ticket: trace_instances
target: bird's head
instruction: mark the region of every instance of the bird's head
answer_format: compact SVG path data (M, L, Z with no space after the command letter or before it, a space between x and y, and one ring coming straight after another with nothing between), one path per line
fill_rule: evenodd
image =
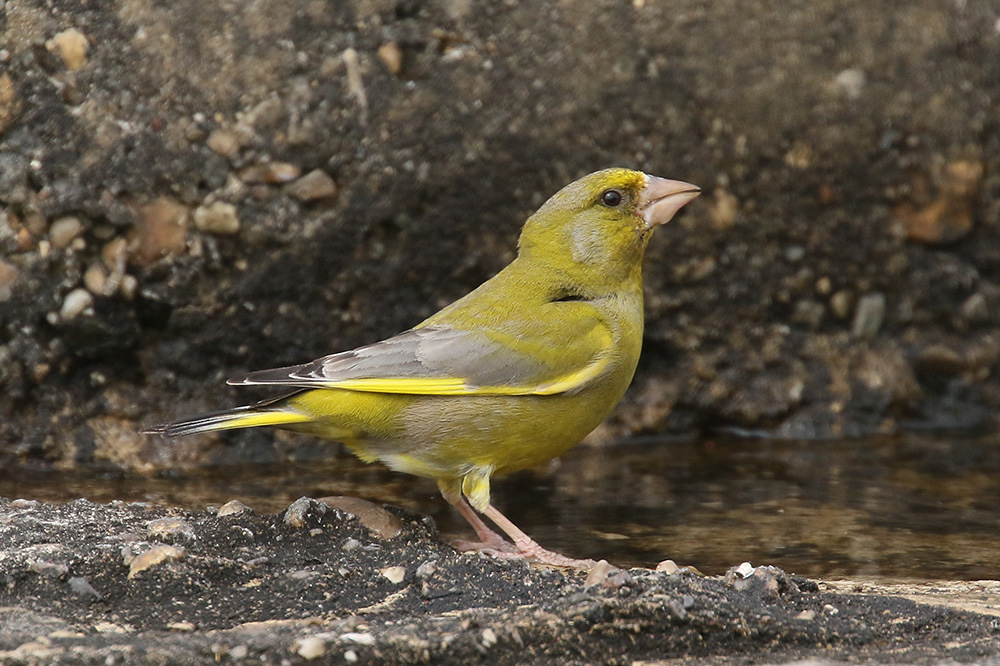
M652 231L672 218L678 210L700 194L700 187L684 182L669 180L622 168L612 168L590 174L568 185L554 195L526 222L519 240L519 255L566 274L575 280L597 283L630 279L641 275L641 261Z

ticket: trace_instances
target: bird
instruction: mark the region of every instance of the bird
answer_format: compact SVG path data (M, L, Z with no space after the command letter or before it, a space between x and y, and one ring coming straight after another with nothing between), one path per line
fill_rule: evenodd
M281 395L252 404L148 427L143 432L171 437L267 425L341 442L364 462L380 462L390 469L436 480L441 494L471 526L479 540L458 542L458 548L500 558L517 558L558 567L589 569L594 561L568 557L542 547L493 506L490 490L491 477L537 466L565 453L601 423L625 394L638 364L643 334L642 260L652 233L701 193L698 186L625 168L609 168L586 175L557 191L524 224L513 261L477 288L410 329L380 342L329 355L305 364L251 372L227 381L236 386L261 385L288 389ZM509 541L489 527L482 515L507 535Z

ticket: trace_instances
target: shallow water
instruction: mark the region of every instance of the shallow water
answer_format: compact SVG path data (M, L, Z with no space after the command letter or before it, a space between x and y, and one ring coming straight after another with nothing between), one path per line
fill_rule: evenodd
M512 520L547 547L578 557L604 558L620 566L652 566L666 558L713 575L744 561L774 565L798 574L821 577L856 576L937 580L1000 578L1000 438L954 439L913 436L842 442L739 440L667 441L660 439L634 440L606 447L580 446L547 469L494 480L494 501ZM98 502L118 499L180 505L195 510L237 498L260 512L277 512L299 496L354 495L430 514L446 534L470 536L461 519L438 497L434 483L366 465L333 447L329 458L304 462L171 470L148 476L96 469L0 472L0 496L63 501L83 496Z

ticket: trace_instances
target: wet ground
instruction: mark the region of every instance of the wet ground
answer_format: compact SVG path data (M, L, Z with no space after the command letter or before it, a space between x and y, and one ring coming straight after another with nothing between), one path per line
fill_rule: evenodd
M825 579L848 577L870 580L975 580L1000 578L1000 438L959 439L934 436L906 437L834 442L725 439L698 441L633 440L608 447L580 446L548 469L501 479L494 484L495 499L514 521L548 547L580 557L604 558L620 566L653 566L666 558L718 575L740 561L772 565L800 575ZM362 464L337 446L315 449L315 458L284 463L171 469L146 476L92 467L68 471L38 469L0 472L0 496L60 502L84 496L94 501L140 500L197 511L237 498L261 513L279 512L300 496L355 495L432 516L444 534L463 534L466 526L437 495L434 483Z

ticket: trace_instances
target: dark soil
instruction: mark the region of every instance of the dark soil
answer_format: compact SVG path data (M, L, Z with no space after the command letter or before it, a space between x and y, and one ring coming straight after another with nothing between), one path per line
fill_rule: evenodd
M395 509L361 505L366 520L398 521L399 532L368 530L355 515L304 499L282 514L258 516L248 512L217 517L215 509L195 514L143 504L96 504L81 500L58 506L22 500L0 502L0 660L5 664L66 663L120 664L236 662L246 659L262 663L321 663L550 664L629 663L670 659L692 664L707 656L738 664L811 658L889 663L939 663L944 659L967 661L1000 654L1000 626L995 617L919 604L894 596L821 592L818 584L767 566L714 578L683 570L670 574L642 569L571 573L460 553L440 542L430 521ZM166 548L173 556L138 562Z

